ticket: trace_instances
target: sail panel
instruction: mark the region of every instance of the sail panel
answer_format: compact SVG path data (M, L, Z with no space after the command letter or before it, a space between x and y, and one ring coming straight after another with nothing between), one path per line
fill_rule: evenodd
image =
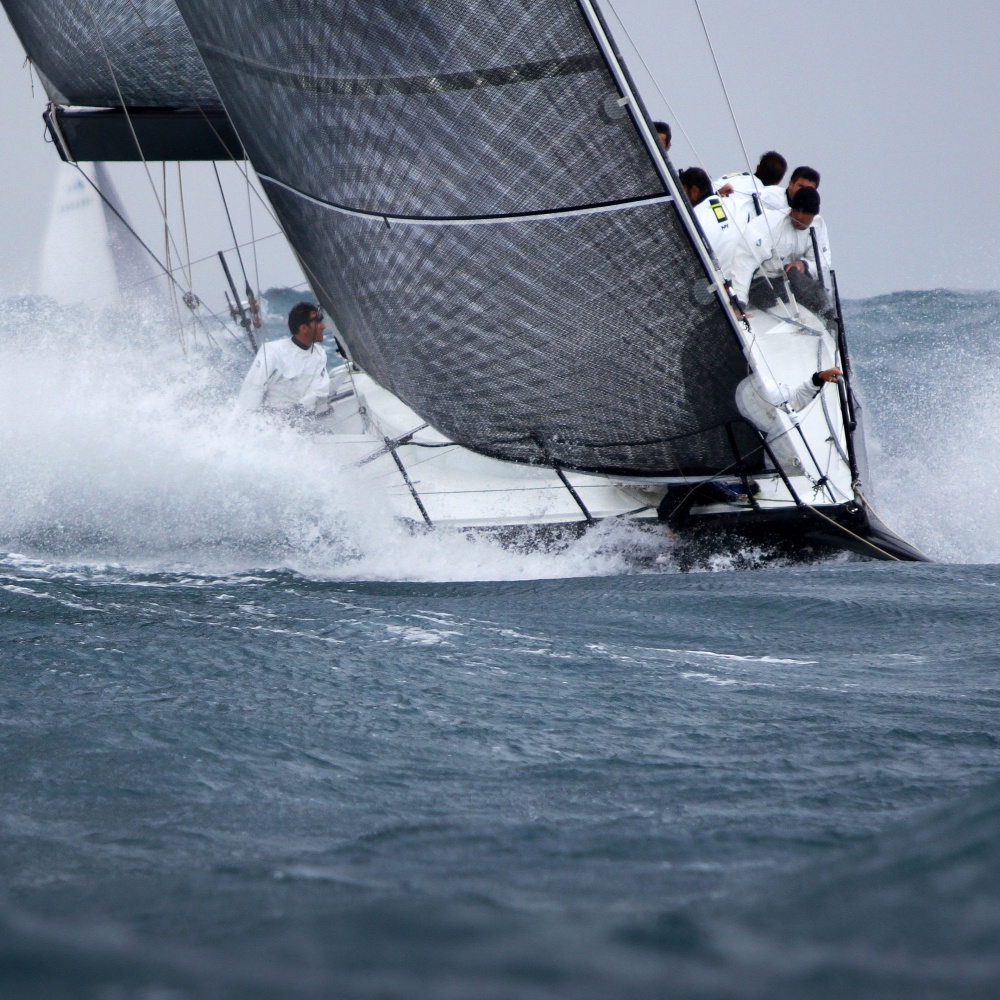
M173 0L2 0L4 8L31 61L38 67L54 100L71 105L93 107L198 107L213 111L221 110L221 102Z
M274 133L285 151L279 179L320 199L362 211L406 216L495 215L642 197L665 190L633 126L619 92L578 11L566 4L534 4L504 0L489 6L457 2L406 4L327 1L310 3L242 4L221 11L200 3L193 21L198 43L235 121L254 122L243 136L252 162L265 165L272 159Z
M516 460L640 474L705 474L732 465L734 458L724 424L741 420L733 402L736 384L746 375L746 364L720 314L699 263L683 247L672 203L647 204L612 211L503 221L487 225L390 224L333 211L264 179L265 188L299 256L308 263L319 298L340 331L346 331L355 361L445 434L484 453ZM741 436L745 452L755 444Z

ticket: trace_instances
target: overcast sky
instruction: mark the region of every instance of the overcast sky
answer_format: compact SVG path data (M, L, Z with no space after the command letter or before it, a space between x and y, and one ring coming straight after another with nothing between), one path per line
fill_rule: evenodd
M1000 31L1000 3L977 0L940 4L910 0L818 0L794 4L772 0L700 0L749 156L775 147L794 165L806 163L822 171L821 196L842 291L851 298L919 288L1000 289L1000 233L985 208L992 207L992 188L984 199L979 189L998 171L997 96L1000 73L995 48ZM676 126L672 157L678 169L700 163L714 176L746 166L693 0L603 0L603 8L651 112ZM0 22L0 82L5 98L0 109L5 154L0 165L0 293L32 290L59 160L43 137L44 95L36 79L34 98L21 47L4 17ZM231 242L210 166L190 165L185 178L193 255L212 254ZM136 224L153 244L162 247L162 224L141 165L116 165L111 170ZM261 243L258 263L261 287L301 282L301 274L278 238ZM240 240L250 238L245 190L231 165L225 175ZM257 237L276 231L259 206L254 217ZM204 279L221 292L221 274L206 271Z

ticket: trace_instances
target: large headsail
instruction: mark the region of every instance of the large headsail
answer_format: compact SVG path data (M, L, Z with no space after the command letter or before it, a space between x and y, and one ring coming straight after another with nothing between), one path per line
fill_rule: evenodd
M465 446L520 461L552 461L583 469L636 472L717 471L735 462L726 423L738 420L732 391L747 369L742 352L665 180L636 122L642 120L585 8L573 0L447 0L417 4L391 0L180 0L179 7L297 253L356 362L435 426Z
M1 0L11 22L56 108L46 117L63 158L80 160L229 158L230 153L242 155L219 98L173 0ZM107 110L66 113L65 107Z

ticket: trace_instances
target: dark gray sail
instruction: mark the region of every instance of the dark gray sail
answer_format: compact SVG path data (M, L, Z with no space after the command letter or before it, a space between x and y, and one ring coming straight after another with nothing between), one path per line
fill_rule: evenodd
M747 366L730 323L709 287L710 278L628 107L584 10L573 0L280 0L180 0L179 6L234 123L318 295L356 362L432 424L465 446L511 460L560 463L576 468L636 473L715 472L734 464L729 424L738 420L732 393Z
M49 96L63 104L94 107L202 107L216 111L222 105L173 0L3 0L3 6L30 59L53 89Z
M68 160L221 159L244 155L214 87L173 0L1 0L10 19L52 102L44 118L61 157Z

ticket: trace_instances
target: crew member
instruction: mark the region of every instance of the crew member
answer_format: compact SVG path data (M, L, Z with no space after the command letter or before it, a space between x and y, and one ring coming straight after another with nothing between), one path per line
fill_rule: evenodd
M791 413L802 409L818 395L826 384L837 380L843 374L840 369L833 367L815 373L800 385L794 387L771 381L765 381L758 372L753 372L739 383L736 390L736 403L741 414L764 434L773 454L783 468L793 470L801 465L793 444L786 439L786 430L779 417L778 409Z
M662 147L664 152L669 152L672 142L672 132L670 127L667 123L660 121L655 121L653 124L659 141Z
M806 165L794 168L784 193L779 189L768 189L768 194L762 198L762 203L765 208L782 209L789 208L796 192L803 187L818 189L820 181L820 172ZM815 231L822 265L827 273L832 267L827 227L821 215L817 215L813 221L812 227Z
M678 176L692 206L694 214L713 251L723 273L728 276L736 246L741 234L722 199L712 193L712 185L704 169L692 167L681 172Z
M746 172L728 174L716 181L714 185L716 193L721 197L732 197L730 212L744 224L760 213L766 199L772 201L777 197L784 197L784 192L780 185L787 169L787 162L782 155L773 150L763 153L753 174Z
M323 315L313 303L301 302L294 306L288 315L289 338L264 344L257 353L240 391L238 404L241 409L254 410L263 407L276 410L314 415L328 409L331 382L327 371L327 356L321 345L325 328Z
M764 309L772 308L777 302L778 293L783 293L786 276L796 299L813 312L820 315L828 314L830 308L824 287L816 278L816 262L810 228L820 208L820 196L815 188L805 186L796 191L790 207L781 211L767 210L746 227L733 255L732 272L732 291L741 306L749 305ZM758 268L762 274L754 280Z

